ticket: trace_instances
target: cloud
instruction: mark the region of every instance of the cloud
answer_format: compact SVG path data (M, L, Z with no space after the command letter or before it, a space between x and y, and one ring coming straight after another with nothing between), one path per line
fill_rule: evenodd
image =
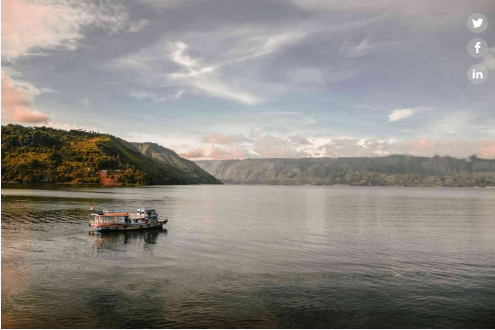
M191 87L205 93L218 97L230 99L249 105L256 105L262 103L262 99L252 94L234 86L219 78L215 71L226 65L230 65L269 53L269 50L261 50L254 54L249 55L243 54L244 57L222 63L209 65L205 64L201 64L199 60L187 55L188 45L183 42L169 43L169 58L187 71L169 74L170 79L184 85L186 87Z
M295 136L288 138L284 138L267 135L260 136L250 140L242 135L226 135L218 133L208 133L202 140L208 144L195 148L188 148L186 145L186 150L181 152L180 155L186 158L195 159L231 159L254 158L296 158L309 156L310 155L301 149L301 145L308 145L312 144L303 137Z
M182 40L172 41L168 38L162 40L133 54L124 56L115 60L107 66L113 70L130 71L138 76L143 87L154 88L160 87L165 89L180 88L191 94L201 95L230 100L243 104L253 106L265 102L267 98L276 96L286 87L272 83L260 81L261 60L287 46L300 40L304 33L295 31L267 31L249 26L249 27L232 29L222 28L216 31L205 33L197 32L193 34L183 36ZM205 40L209 40L207 48L204 44Z
M396 47L401 45L404 41L377 41L373 42L370 37L367 37L362 40L356 44L348 40L344 41L339 48L339 51L347 58L355 58L359 57L378 51L384 52L387 47Z
M154 8L153 9L161 11L167 9L168 9L179 6L185 2L181 0L137 0L142 3L150 6ZM198 2L203 1L205 0L195 0L196 3L200 3Z
M464 130L476 117L474 114L467 111L457 111L448 114L440 121L432 125L433 130L437 132L444 133L452 135L453 134L461 134Z
M129 27L127 30L127 32L136 33L141 31L147 26L150 24L150 21L146 19L143 19L138 21L129 23Z
M244 142L251 141L245 137L241 134L237 135L226 135L219 133L208 133L203 139L204 142L209 143L224 145L236 144Z
M396 109L389 113L388 117L389 119L389 121L396 121L404 119L411 116L415 114L415 111L412 109Z
M419 113L421 112L428 111L432 110L432 108L424 107L418 107L416 108L412 108L398 109L391 111L388 115L388 121L392 122L402 120L409 117Z
M151 92L143 90L139 91L132 91L128 94L130 97L140 101L145 100L150 100L153 104L158 104L169 101L174 101L180 98L184 93L184 89L180 89L173 94L168 94L164 95Z
M253 150L259 158L297 158L310 156L304 150L299 149L299 145L291 143L290 139L275 137L271 135L267 135L262 137L255 142L253 146Z
M375 47L371 45L369 39L368 40L367 38L362 40L359 44L355 45L346 43L342 44L340 48L339 48L341 52L345 54L347 58L358 57L363 55L371 51Z
M40 123L36 123L32 125L35 126L43 126L50 127L67 131L74 130L95 131L103 133L106 133L95 127L89 128L85 126L66 123L62 123L53 121L47 121L49 122Z
M368 157L385 156L395 154L428 157L432 157L436 155L443 156L448 156L460 158L465 158L473 154L477 154L481 157L490 158L495 158L495 154L491 153L495 150L495 140L462 141L458 140L442 140L423 138L418 139L402 140L387 139L385 140L373 139L334 139L320 148L324 151L324 156L331 157Z
M30 123L28 124L48 122L49 118L48 115L36 110L32 110L30 107L30 97L29 93L33 93L35 95L39 94L39 90L30 84L24 83L24 88L15 86L14 82L7 74L2 71L1 76L1 89L2 93L1 104L2 108L1 111L2 121L12 121L22 123Z
M487 141L483 144L487 144L482 146L481 146L479 150L478 156L481 158L495 159L495 140L491 141Z
M116 32L123 28L127 19L128 15L121 5L117 5L106 2L98 4L82 1L60 1L56 0L36 1L11 0L2 2L2 57L9 61L13 61L17 58L42 54L42 50L67 49L71 50L78 48L78 41L83 38L81 30L85 26L94 26Z
M367 0L338 1L324 0L291 0L295 5L307 11L322 13L323 12L331 12L343 14L350 12L379 13L392 14L396 16L400 15L402 20L412 21L423 26L427 24L433 27L438 25L439 21L445 24L452 23L456 25L460 18L465 19L465 13L471 11L474 4L486 10L489 10L489 3L472 1L460 2L455 7L451 7L449 1L445 0L437 0L433 6L429 0L406 1L386 0L375 0L371 1Z
M290 142L295 144L296 145L312 145L312 143L305 137L298 135L294 136L292 136L288 138Z
M456 139L433 139L429 138L405 139L400 140L386 137L380 138L325 137L310 137L301 135L286 137L279 137L269 134L256 136L246 140L243 135L233 135L229 136L216 133L209 133L203 139L203 145L198 147L190 147L182 144L182 150L178 152L183 157L191 159L234 159L257 158L287 158L328 157L334 158L343 157L375 157L392 155L396 154L427 157L432 157L436 155L466 158L473 154L483 158L495 158L495 139L485 139L469 141L464 141Z
M330 141L319 148L323 153L322 156L335 158L340 157L372 157L388 155L387 149L389 145L388 141L383 142L374 140L348 139L331 139Z
M210 145L197 148L190 148L186 151L179 153L180 156L189 159L240 159L249 158L253 156L253 155L249 150L244 147L238 147L236 146L225 149L217 146Z
M495 70L495 47L491 47L493 48L489 48L487 53L483 58L483 60L481 64L485 66L488 70Z
M381 15L360 15L358 19L353 19L346 22L311 15L297 8L291 8L286 16L278 14L268 21L262 16L246 17L233 19L227 16L217 17L209 11L206 15L198 15L198 19L185 25L177 24L172 29L166 28L160 38L134 52L127 52L122 56L109 62L106 67L125 76L131 73L143 90L156 92L159 87L164 90L180 88L185 90L189 96L199 96L233 101L250 107L273 102L294 91L306 94L314 92L328 91L329 84L351 79L363 71L363 64L355 62L345 62L339 54L338 45L349 33L354 33L382 21ZM381 41L369 36L356 50L348 49L349 53L357 56L361 52L378 49L394 37L389 35L387 41ZM187 10L183 7L165 10L160 13L172 15L173 20L187 12L204 11L206 3L195 2ZM243 5L228 4L224 10L242 10ZM267 11L280 9L280 3L267 3ZM160 23L153 20L154 27ZM357 47L350 43L349 48Z
M32 84L26 81L21 80L23 75L19 72L10 67L4 67L2 71L2 77L11 84L17 89L21 91L25 94L27 98L31 99L43 93L50 92L55 92L54 90L47 88L43 88L39 89Z
M225 157L241 154L251 157L299 156L342 155L375 155L393 152L418 152L415 146L402 146L387 138L375 138L381 134L398 138L461 139L491 138L495 135L491 94L482 92L486 84L475 95L464 88L465 76L451 74L465 58L464 54L444 52L462 39L452 27L466 20L464 7L477 6L489 14L494 10L484 1L473 1L445 10L446 0L437 5L424 1L403 3L391 0L320 1L300 0L299 6L279 1L266 1L255 8L243 2L203 1L153 1L163 9L127 2L100 0L4 0L4 58L8 65L26 73L33 84L23 82L4 69L5 73L17 82L13 85L27 100L29 109L44 111L54 120L60 116L75 123L91 126L90 122L103 122L109 114L116 120L107 127L115 133L132 131L136 120L148 118L151 132L160 132L147 141L169 141L174 135L193 140L189 146L198 152ZM489 54L478 62L494 68L495 47L492 43ZM420 113L418 105L434 105L436 112ZM43 84L61 91L44 97ZM437 16L442 25L429 26L431 16ZM315 134L323 134L322 143L315 143ZM472 112L474 120L457 111ZM355 141L337 141L344 135ZM236 140L240 134L253 141ZM383 47L402 41L400 47ZM51 107L42 109L40 99ZM362 137L376 137L364 143ZM88 107L82 100L91 99ZM63 50L78 48L74 53ZM327 143L327 148L316 149Z

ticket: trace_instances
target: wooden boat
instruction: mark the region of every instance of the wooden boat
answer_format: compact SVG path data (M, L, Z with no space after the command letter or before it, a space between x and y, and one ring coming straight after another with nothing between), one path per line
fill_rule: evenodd
M95 218L89 221L89 226L96 229L99 232L122 231L154 229L158 229L163 228L163 225L167 223L168 219L159 220L156 210L152 208L142 208L137 210L136 214L132 214L127 212L123 212L118 210L110 210L96 211L91 214Z

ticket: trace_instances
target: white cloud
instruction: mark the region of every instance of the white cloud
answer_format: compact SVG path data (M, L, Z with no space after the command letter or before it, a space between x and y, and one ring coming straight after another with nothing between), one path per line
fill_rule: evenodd
M391 111L388 116L389 120L390 121L396 121L404 119L413 115L414 115L415 111L412 109L398 109Z
M99 131L96 127L89 128L85 126L79 125L70 124L66 123L62 123L53 121L48 121L48 122L41 124L36 124L32 126L42 126L51 127L56 129L67 130L65 131L74 130L95 131ZM100 131L101 133L105 133L103 132Z
M456 111L458 112L453 112L447 115L440 121L433 126L433 130L441 133L452 134L457 134L461 135L466 127L477 117L475 115L469 112L465 111Z
M187 54L189 46L183 42L168 43L170 59L181 66L185 71L169 74L170 79L184 85L184 87L191 87L205 93L218 97L230 99L249 105L256 105L264 102L263 97L256 95L249 91L245 91L243 87L238 87L231 83L229 78L222 75L219 71L226 66L231 66L269 54L275 51L285 43L293 41L298 38L296 34L285 33L278 35L274 35L259 37L254 37L247 41L243 41L238 47L230 50L223 56L227 58L222 62L211 64L201 63L200 58L194 58Z
M416 139L404 140L386 139L382 140L378 139L332 139L331 142L322 147L325 156L332 157L368 157L385 156L395 154L399 154L415 156L432 157L436 155L443 156L448 156L460 158L465 158L473 154L488 158L495 158L495 140L491 139L472 141L463 141L448 139L437 139L420 138Z
M177 146L177 152L184 157L194 159L231 159L254 158L290 158L313 157L376 157L397 154L416 156L431 157L438 155L465 158L473 154L486 158L495 158L495 139L464 141L453 139L436 139L422 138L412 139L374 138L332 137L308 137L303 135L286 137L278 137L271 135L259 135L248 139L241 135L234 135L228 136L218 133L208 133L204 138L202 144L191 146L186 143Z
M83 38L81 30L84 26L93 26L107 29L113 32L119 31L124 25L128 17L122 5L106 2L102 4L95 4L90 2L53 0L39 1L10 0L2 2L2 57L7 60L13 61L20 57L39 55L45 50L62 49L77 49L78 41Z
M174 101L178 99L184 94L184 90L180 89L173 94L159 94L142 90L138 91L130 91L129 96L137 100L150 100L153 104L158 104L169 101Z
M371 46L369 39L365 38L360 43L356 45L352 45L346 44L341 45L340 50L342 52L346 55L347 58L358 57L363 55L375 48L372 44Z
M409 117L419 113L421 112L428 111L432 110L432 108L426 107L418 107L416 108L410 108L398 109L391 111L388 115L388 121L392 122L402 120Z
M222 145L238 144L246 142L251 140L247 138L243 135L241 134L231 135L227 135L219 133L208 133L203 137L204 142Z
M184 36L184 41L171 41L165 39L150 47L141 50L134 54L118 58L109 65L110 68L126 71L130 71L139 76L143 86L181 89L192 94L197 94L232 100L247 105L257 105L278 94L286 86L279 86L273 83L269 84L259 80L261 67L256 62L292 43L297 42L303 34L298 32L269 32L250 27L233 31L223 28L218 31L209 33L207 37L200 33ZM206 39L210 40L207 47L202 44Z

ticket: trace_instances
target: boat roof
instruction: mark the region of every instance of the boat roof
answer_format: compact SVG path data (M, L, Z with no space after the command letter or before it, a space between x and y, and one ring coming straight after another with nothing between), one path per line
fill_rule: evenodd
M102 213L98 213L94 215L107 216L126 216L130 215L126 212L104 212Z
M137 211L155 211L155 208L147 207L143 207L145 208L138 208Z

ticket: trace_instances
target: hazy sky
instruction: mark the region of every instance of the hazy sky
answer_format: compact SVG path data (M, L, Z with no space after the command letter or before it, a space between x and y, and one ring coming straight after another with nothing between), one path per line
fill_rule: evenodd
M149 0L92 2L47 0L43 1L3 0L2 5L2 124L44 125L67 129L80 128L114 134L129 141L156 142L190 159L211 158L220 159L258 157L376 156L396 153L431 156L435 154L463 157L473 154L495 159L495 1L399 1L395 0L355 1L308 0L280 1ZM466 77L469 66L481 63L489 70L489 79L481 85L472 84ZM467 54L467 44L473 38L483 38L491 49L484 58L476 59ZM487 30L476 35L467 28L467 18L474 13L483 13L489 21Z

